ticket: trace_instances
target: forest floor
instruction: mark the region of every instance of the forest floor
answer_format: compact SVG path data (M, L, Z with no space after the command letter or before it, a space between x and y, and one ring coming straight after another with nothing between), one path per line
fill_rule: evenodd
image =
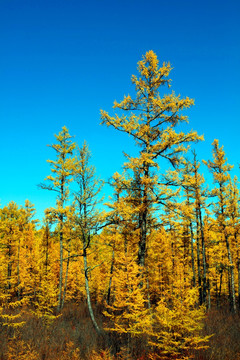
M208 335L213 334L209 341L209 345L208 349L199 351L194 358L196 360L240 360L240 314L235 315L231 313L225 309L213 309L208 312L206 317L205 322L204 334Z
M22 319L25 323L22 327L16 328L9 328L0 325L0 360L98 360L102 359L107 360L110 358L107 348L109 347L109 338L107 343L102 339L98 339L91 323L86 306L84 305L69 304L65 308L61 316L57 318L47 326L42 320L33 315L28 310L23 314ZM226 311L216 309L208 312L205 322L204 334L209 335L214 335L210 338L208 349L202 350L192 354L189 358L196 360L240 360L240 319L239 315L233 315ZM131 360L145 359L143 348L140 356L138 351ZM101 309L95 310L97 313L97 318L100 325L102 320L101 313ZM111 340L111 347L117 349L116 339L112 335ZM117 357L115 359L124 359L124 357Z

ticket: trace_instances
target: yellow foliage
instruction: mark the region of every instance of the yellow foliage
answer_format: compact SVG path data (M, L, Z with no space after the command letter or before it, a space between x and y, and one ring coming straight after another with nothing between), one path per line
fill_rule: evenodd
M62 354L59 356L61 356L61 360L81 360L80 357L80 352L79 348L76 348L75 344L71 341L69 341L66 345L66 347Z
M183 291L179 288L170 294L164 293L164 294L158 303L153 316L153 329L149 343L160 350L162 354L169 355L169 354L174 355L186 354L189 350L205 348L209 339L209 335L204 337L200 334L203 328L203 321L205 314L205 309L196 307L198 299L197 296L197 289L190 289Z
M122 333L127 333L136 336L148 332L151 325L150 318L150 313L147 307L147 303L145 287L140 285L143 280L140 268L136 263L135 259L132 255L125 253L118 255L113 281L114 295L115 300L113 305L107 305L107 311L104 311L104 315L108 317L113 325L104 327L107 330Z
M26 343L22 340L16 339L18 338L14 338L9 341L8 346L8 350L6 356L7 356L7 360L17 360L15 359L22 360L40 360L40 357L37 352L33 349L31 345Z
M107 350L103 350L99 352L98 352L94 350L91 352L89 360L114 360L114 358L111 354L110 350L108 348Z

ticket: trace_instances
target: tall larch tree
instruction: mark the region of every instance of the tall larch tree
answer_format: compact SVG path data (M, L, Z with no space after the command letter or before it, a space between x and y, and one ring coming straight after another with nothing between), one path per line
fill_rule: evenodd
M72 137L69 133L68 129L64 126L59 134L55 136L57 143L55 144L49 145L52 149L56 151L56 160L47 160L51 165L51 169L52 175L46 177L47 184L40 184L40 187L57 193L56 202L56 208L47 208L46 212L50 221L57 223L59 231L59 241L60 253L59 260L60 264L59 277L59 282L58 305L57 309L59 312L62 308L63 282L63 257L64 235L64 225L67 219L69 209L68 199L69 201L69 183L73 180L73 176L76 171L77 162L73 154L76 144L72 141Z
M102 333L97 323L93 312L90 293L89 282L89 274L91 270L88 264L88 251L91 245L92 236L97 232L101 222L101 215L97 209L97 205L100 200L99 196L103 183L101 180L97 179L94 166L90 165L90 159L91 155L87 144L85 141L82 148L78 149L77 153L78 165L79 163L78 169L75 174L75 180L77 184L77 191L75 191L76 211L76 224L79 235L82 242L82 254L84 262L85 286L87 298L87 303L91 319L94 327L98 334Z
M24 208L12 201L6 206L0 209L0 292L0 305L9 310L2 315L2 319L6 326L15 327L23 325L21 318L22 306L27 305L33 300L34 294L35 267L34 262L36 259L33 254L33 249L35 237L34 223L35 221L31 219L33 211L33 207L27 200ZM18 309L16 314L11 314L12 309Z
M219 141L215 139L213 143L213 161L209 160L208 162L204 161L213 175L214 181L216 186L213 190L214 195L217 197L217 201L214 207L214 213L216 217L217 225L217 229L223 242L226 246L228 262L229 274L230 274L229 281L229 295L230 305L233 311L236 312L235 282L234 266L232 250L232 245L230 241L231 237L230 225L230 221L231 215L229 210L231 209L229 196L228 195L228 186L231 178L229 173L233 166L227 163L227 161L223 147L219 147Z
M231 235L231 241L233 246L237 270L238 286L238 297L237 302L239 310L240 308L240 254L239 250L240 250L239 238L240 224L239 226L240 212L240 202L238 185L239 183L237 177L235 176L233 180L230 181L228 187L227 192L228 190L229 204L229 209L230 219L229 228Z
M169 94L161 96L159 90L166 85L170 87L170 79L168 78L171 68L170 63L165 63L159 68L159 62L156 55L153 51L149 51L144 55L142 60L138 64L139 77L132 75L132 82L135 86L136 93L136 97L127 96L120 102L115 101L113 108L120 110L120 115L111 116L105 111L101 111L102 124L112 127L119 131L129 134L140 149L138 158L125 154L127 161L125 164L125 170L131 169L133 173L137 174L139 186L138 190L140 197L139 223L140 233L139 237L138 264L143 267L145 263L147 235L151 227L151 223L149 220L151 213L150 209L160 202L158 191L158 178L155 173L159 166L158 159L163 158L169 160L174 166L178 164L182 153L187 151L189 142L201 140L201 138L196 132L192 131L186 133L182 132L178 132L174 129L182 122L187 122L187 116L182 114L182 110L188 108L194 104L194 101L188 97L182 98L173 92ZM129 181L130 188L133 181Z
M23 241L23 234L26 217L26 213L23 208L18 206L15 202L12 201L0 211L0 248L4 255L3 267L5 273L3 278L5 279L5 283L4 287L7 289L9 300L17 293L17 296L19 300L20 288L20 257L21 249Z
M194 220L196 225L196 232L195 237L197 248L197 267L199 295L199 300L200 304L206 303L207 299L207 291L208 285L207 272L206 249L206 244L204 231L203 212L204 210L206 213L206 202L208 194L208 189L203 186L205 180L203 176L199 172L200 164L197 160L196 153L197 152L193 151L193 161L186 160L183 171L183 179L182 184L185 194L186 200L190 213L193 217L189 217L189 228L190 228L192 248L193 248L193 226ZM192 257L194 255L192 250Z

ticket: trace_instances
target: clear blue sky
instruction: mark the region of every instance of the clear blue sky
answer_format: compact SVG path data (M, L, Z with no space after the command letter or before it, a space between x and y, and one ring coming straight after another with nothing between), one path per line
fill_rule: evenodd
M92 160L100 177L107 179L120 168L123 161L122 151L131 152L132 142L127 136L100 125L100 108L111 112L113 100L121 100L124 94L133 93L130 77L136 73L137 63L146 51L153 50L161 62L169 60L174 68L171 74L173 91L194 98L196 105L188 113L190 118L189 129L194 129L205 136L205 142L197 146L198 158L211 158L211 144L215 137L224 145L230 163L234 164L238 175L239 149L240 57L240 28L239 24L240 4L238 0L167 1L157 0L96 0L92 1L70 0L0 0L0 111L1 131L0 152L1 156L0 201L2 207L12 200L22 206L26 198L34 203L41 219L45 208L54 204L54 195L36 187L51 171L46 159L54 159L54 151L45 145L54 143L54 136L65 124L80 146L86 139L92 152Z

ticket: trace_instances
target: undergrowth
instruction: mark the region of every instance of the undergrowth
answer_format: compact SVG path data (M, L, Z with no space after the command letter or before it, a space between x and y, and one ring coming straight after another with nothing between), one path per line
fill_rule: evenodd
M101 338L97 337L88 315L87 307L84 305L69 304L65 308L60 316L55 318L52 322L48 323L34 315L29 311L25 311L23 315L24 325L18 328L14 328L0 325L0 360L121 360L143 360L147 359L160 360L162 359L160 355L145 349L146 343L144 339L132 340L130 348L132 352L127 351L124 345L125 338L114 334L106 334L106 336ZM188 359L201 360L240 360L240 320L239 315L235 315L223 310L214 309L208 312L205 320L204 335L212 335L209 341L208 348L188 355ZM102 321L101 309L95 309L99 325Z

